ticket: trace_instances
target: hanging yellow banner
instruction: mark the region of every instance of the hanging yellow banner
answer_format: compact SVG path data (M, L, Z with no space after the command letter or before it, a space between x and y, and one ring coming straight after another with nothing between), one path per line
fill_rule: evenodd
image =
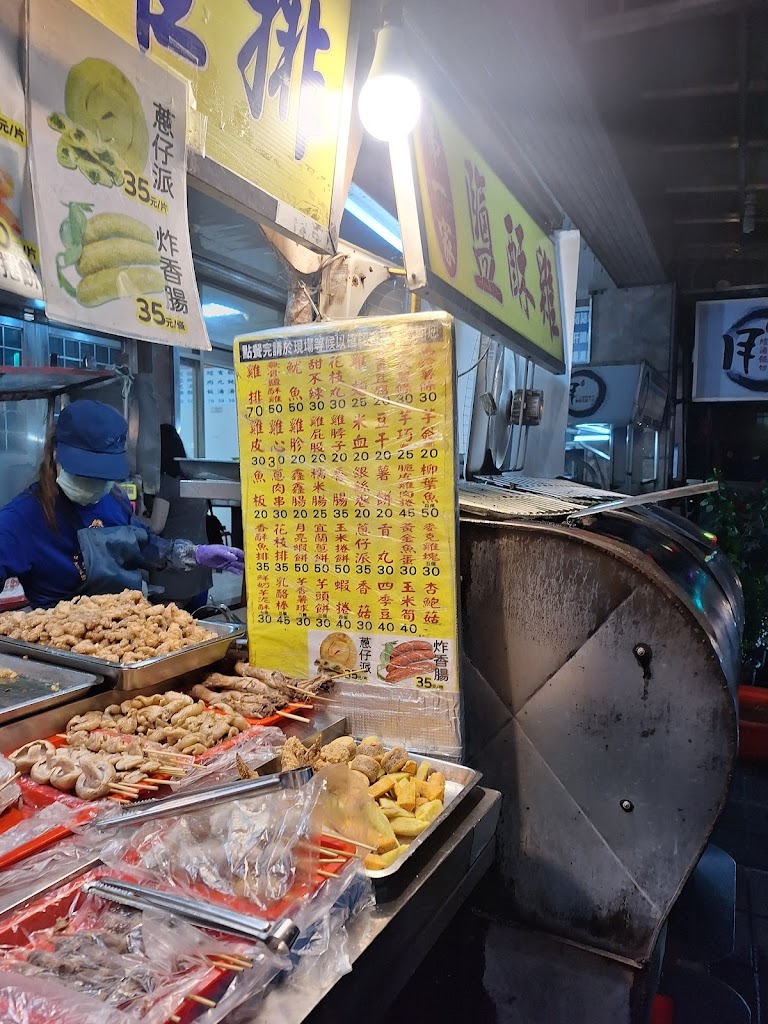
M195 0L73 0L79 6L122 37L190 82L196 108L202 119L200 130L205 155L327 230L331 226L338 146L343 119L343 91L348 51L351 0Z
M451 312L488 332L509 340L525 354L556 372L564 372L563 330L556 259L554 245L438 103L425 104L414 141L428 283L425 292Z

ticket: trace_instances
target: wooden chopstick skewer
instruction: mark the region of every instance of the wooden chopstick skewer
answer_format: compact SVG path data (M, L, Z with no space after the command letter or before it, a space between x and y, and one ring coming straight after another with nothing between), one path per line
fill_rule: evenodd
M354 846L358 848L374 852L376 851L376 847L350 838L339 834L329 829L324 829L323 834L328 837Z
M283 711L276 711L276 714L281 717L297 721L306 724L311 724L311 722L308 718Z
M188 994L185 998L207 1008L215 1008L217 1004L213 1001L205 997L194 994Z
M0 784L0 790L4 789L13 782L20 777L21 773L17 771L17 772L8 779Z

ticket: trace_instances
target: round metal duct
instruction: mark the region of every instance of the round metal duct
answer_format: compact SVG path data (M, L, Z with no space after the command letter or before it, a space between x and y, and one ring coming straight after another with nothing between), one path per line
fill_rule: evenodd
M694 545L675 549L680 572L668 575L647 552L649 535L670 540L663 522L634 514L639 541L614 536L543 523L461 521L461 546L464 664L463 687L470 763L482 769L487 783L504 793L499 856L515 914L542 929L640 965L647 961L664 920L706 842L724 802L736 749L735 662L738 650L739 612Z

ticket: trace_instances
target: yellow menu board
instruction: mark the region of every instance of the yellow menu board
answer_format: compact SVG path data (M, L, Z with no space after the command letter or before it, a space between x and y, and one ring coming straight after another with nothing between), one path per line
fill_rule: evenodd
M235 344L250 654L251 662L303 677L328 668L358 683L426 691L457 692L457 479L455 466L452 319L445 314L428 313L312 324L237 338Z

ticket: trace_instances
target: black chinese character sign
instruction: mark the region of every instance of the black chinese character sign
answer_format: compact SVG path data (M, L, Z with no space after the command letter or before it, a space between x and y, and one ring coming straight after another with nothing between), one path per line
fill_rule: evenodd
M189 237L186 198L187 91L184 83L166 70L147 62L141 53L66 0L38 0L31 14L29 45L29 99L33 153L33 188L41 239L41 264L48 317L92 330L198 349L210 348L200 308Z
M763 299L713 301L697 303L694 366L693 399L697 401L766 401L768 397L768 297Z

